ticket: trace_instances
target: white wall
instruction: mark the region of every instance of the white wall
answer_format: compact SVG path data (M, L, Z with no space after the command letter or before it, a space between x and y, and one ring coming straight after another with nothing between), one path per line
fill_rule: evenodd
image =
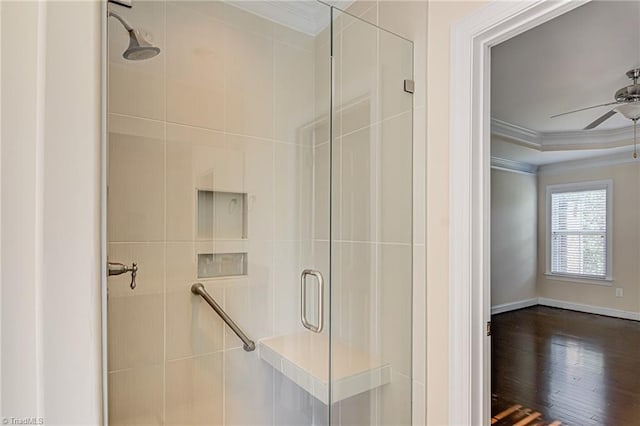
M427 265L426 273L427 375L427 425L447 425L449 405L448 397L449 389L449 329L448 325L449 311L449 254L449 118L450 74L450 30L453 23L483 6L486 2L478 0L465 2L453 1L432 1L428 2L427 94L427 128L426 179L427 183L426 232Z
M636 313L640 312L640 273L638 262L640 251L640 228L638 218L638 213L640 206L640 165L634 161L623 164L601 167L585 167L575 170L563 171L557 167L553 172L545 173L543 168L538 178L538 265L537 284L538 296L569 302ZM546 266L546 186L554 184L579 182L605 179L613 179L613 202L612 269L613 281L610 286L556 280L544 275ZM624 297L615 297L615 288L623 288Z
M496 169L491 169L491 302L492 306L516 302L536 297L537 261L537 175Z
M2 416L43 416L47 424L98 424L101 420L99 230L100 65L100 2L2 2L2 219Z

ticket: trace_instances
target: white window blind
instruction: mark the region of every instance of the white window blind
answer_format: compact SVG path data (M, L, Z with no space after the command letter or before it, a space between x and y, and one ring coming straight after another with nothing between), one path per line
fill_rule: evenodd
M582 276L596 278L607 278L607 246L608 242L607 233L607 188L605 188L551 193L551 273Z

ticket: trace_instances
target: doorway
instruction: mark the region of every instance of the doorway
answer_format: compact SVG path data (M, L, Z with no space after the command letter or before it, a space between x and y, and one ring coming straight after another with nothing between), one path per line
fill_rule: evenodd
M450 333L449 408L450 424L489 424L491 415L490 360L490 338L488 331L490 316L490 77L491 47L582 5L587 2L567 2L539 1L533 3L493 2L453 25L451 40L451 81L456 82L451 89L450 128L450 225L449 278L450 285L449 314Z

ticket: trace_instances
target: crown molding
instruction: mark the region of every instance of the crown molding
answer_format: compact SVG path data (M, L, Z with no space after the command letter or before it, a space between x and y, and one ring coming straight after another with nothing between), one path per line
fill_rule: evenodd
M561 174L580 170L591 169L635 163L640 164L640 159L634 159L632 156L632 151L630 150L627 152L616 153L593 158L573 160L549 164L538 167L537 171L539 175L548 175Z
M523 162L516 161L493 156L491 158L491 168L493 169L526 174L533 175L537 174L538 166Z
M491 131L493 136L498 136L514 143L540 151L599 149L613 148L628 145L633 139L633 126L615 129L566 131L562 132L539 132L496 119L491 119Z
M542 140L541 133L524 127L515 125L498 119L492 118L491 121L491 131L492 135L501 137L508 140L533 149L542 150Z

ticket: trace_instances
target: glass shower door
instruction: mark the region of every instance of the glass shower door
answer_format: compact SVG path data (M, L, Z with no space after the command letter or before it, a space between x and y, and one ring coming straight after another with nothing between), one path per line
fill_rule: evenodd
M411 403L412 43L374 25L316 1L272 2L290 22L265 17L264 2L178 1L135 1L131 9L110 2L107 6L161 50L157 56L135 61L122 56L130 40L119 20L108 21L108 150L107 252L115 274L108 279L107 365L109 425L410 425ZM363 18L375 22L375 5ZM238 326L238 334L215 306ZM137 267L134 287L130 269ZM240 339L243 333L255 346Z
M329 217L331 56L330 8L316 1L276 2L275 7L296 11L294 22L277 22L262 16L264 2L168 1L135 1L131 9L109 2L108 6L161 50L157 56L135 62L122 56L129 43L127 30L114 17L108 20L108 164L107 261L137 267L136 286L131 289L131 273L110 276L107 283L108 421L111 425L328 425L329 421L329 297L324 297L324 315L320 318L321 289L329 294ZM245 344L206 299L207 294L256 346ZM302 316L316 333L302 326Z
M376 5L358 18L333 8L333 77L334 81L331 191L332 195L331 222L332 226L331 273L331 413L333 425L411 425L412 375L412 188L413 44L366 21L376 22Z

